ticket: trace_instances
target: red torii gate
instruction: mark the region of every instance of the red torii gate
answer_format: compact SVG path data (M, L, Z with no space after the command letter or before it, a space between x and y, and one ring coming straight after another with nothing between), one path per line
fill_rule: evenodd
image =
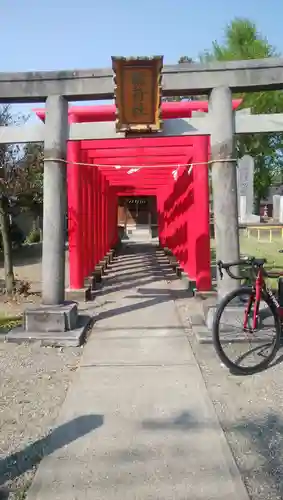
M161 243L172 250L181 266L191 279L196 280L196 288L201 291L210 290L211 286L210 257L208 173L209 138L204 136L154 137L73 141L69 141L67 153L69 258L70 288L81 289L84 285L84 279L88 277L110 248L116 243L118 238L117 217L118 196L156 195L157 199L159 238ZM116 109L114 105L84 107L74 106L69 109L69 122L98 122L114 121L116 117ZM192 102L162 103L162 119L189 118L193 111L208 112L208 101L190 101ZM44 121L45 117L45 109L35 109L37 116ZM242 100L234 100L233 105L234 110L241 104ZM192 164L199 164L194 168L188 168ZM131 167L138 171L129 173Z

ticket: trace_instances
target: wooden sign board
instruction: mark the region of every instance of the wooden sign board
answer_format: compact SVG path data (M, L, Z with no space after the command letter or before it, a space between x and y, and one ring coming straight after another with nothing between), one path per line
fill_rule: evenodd
M161 79L161 72L163 65L163 56L157 56L150 58L134 58L112 57L112 67L114 72L115 92L115 100L117 109L116 124L116 132L135 133L158 132L162 126L161 116L161 98L162 94Z

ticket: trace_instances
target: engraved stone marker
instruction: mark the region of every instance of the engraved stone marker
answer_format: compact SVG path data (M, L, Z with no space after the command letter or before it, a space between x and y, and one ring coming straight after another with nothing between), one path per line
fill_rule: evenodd
M240 197L245 195L246 199L246 212L247 216L253 213L254 199L254 159L249 155L244 155L238 162L237 174L238 194L238 204L240 207Z

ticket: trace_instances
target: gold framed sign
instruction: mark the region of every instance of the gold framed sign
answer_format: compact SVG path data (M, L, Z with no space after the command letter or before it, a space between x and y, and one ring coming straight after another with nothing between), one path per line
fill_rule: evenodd
M116 132L135 133L157 132L162 128L161 112L161 98L162 94L161 77L162 79L161 71L163 67L163 56L156 56L149 58L144 57L134 58L112 57L112 68L114 73L115 93L115 101L117 109L116 122Z

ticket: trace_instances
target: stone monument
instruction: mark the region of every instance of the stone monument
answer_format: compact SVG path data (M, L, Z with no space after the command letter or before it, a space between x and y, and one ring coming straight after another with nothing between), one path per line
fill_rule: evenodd
M238 162L237 176L238 186L238 198L240 199L241 195L246 197L246 203L247 213L253 213L254 193L254 162L253 158L249 155L244 155Z
M280 219L280 214L281 196L278 194L277 194L273 196L273 210L272 217L274 221L279 221Z
M280 207L279 220L280 224L283 224L283 196L280 196Z
M260 223L260 217L253 214L254 198L254 159L249 155L245 155L238 161L237 178L238 201L239 213L239 223Z

